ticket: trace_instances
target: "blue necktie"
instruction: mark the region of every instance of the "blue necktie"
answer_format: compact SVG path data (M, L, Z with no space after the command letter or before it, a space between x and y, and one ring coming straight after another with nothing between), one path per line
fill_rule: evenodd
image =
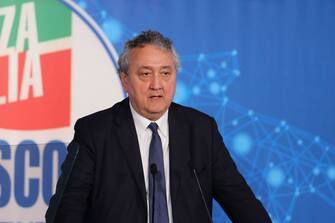
M152 132L152 139L150 145L149 152L149 213L150 223L169 223L166 195L166 189L164 169L164 164L162 147L162 143L159 135L157 131L158 127L157 123L152 123L148 126ZM157 165L156 166L153 171L152 170L153 165ZM150 170L157 173L151 174ZM155 186L153 183L155 180ZM152 201L154 197L154 202ZM153 215L153 220L151 219Z

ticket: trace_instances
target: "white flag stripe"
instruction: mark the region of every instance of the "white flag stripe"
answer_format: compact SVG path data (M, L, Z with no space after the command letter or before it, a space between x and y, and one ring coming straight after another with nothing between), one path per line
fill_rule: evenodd
M72 38L70 37L66 37L68 38L64 38L48 41L39 43L39 50L40 54L43 54L52 52L65 50L71 48L72 44Z
M63 50L70 49L72 45L72 38L70 37L65 37L67 38L62 38L48 41L42 42L41 41L38 45L38 50L37 48L39 55L44 54L52 52L62 51ZM14 49L14 47L10 47L12 48L8 48L0 52L0 56L8 56Z

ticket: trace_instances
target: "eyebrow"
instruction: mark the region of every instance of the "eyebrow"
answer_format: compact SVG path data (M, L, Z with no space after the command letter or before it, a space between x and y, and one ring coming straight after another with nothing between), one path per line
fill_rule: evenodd
M160 67L163 69L169 69L173 68L169 65L165 66Z
M140 66L139 69L153 69L153 67L151 66ZM158 68L162 69L172 69L172 66L168 65L164 66Z

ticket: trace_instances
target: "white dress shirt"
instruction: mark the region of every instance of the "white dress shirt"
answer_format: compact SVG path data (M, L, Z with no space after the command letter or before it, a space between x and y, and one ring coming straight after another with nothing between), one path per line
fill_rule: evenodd
M142 116L136 112L129 102L131 111L134 121L138 140L140 151L143 169L146 191L147 203L147 207L149 207L149 172L148 166L149 162L149 149L152 136L152 131L147 127L152 121ZM165 178L166 186L167 206L168 208L169 222L173 223L172 216L172 212L170 190L170 176L169 171L170 173L169 164L169 137L168 114L168 110L155 122L158 126L158 133L160 137L162 142L163 155ZM148 215L149 216L149 208L148 209ZM148 223L149 223L149 217L148 217Z

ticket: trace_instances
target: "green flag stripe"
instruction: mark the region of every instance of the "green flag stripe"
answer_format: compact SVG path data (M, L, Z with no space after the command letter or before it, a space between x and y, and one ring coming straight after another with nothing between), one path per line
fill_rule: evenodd
M9 48L16 45L17 34L19 22L21 11L21 4L29 2L34 2L35 10L36 14L36 18L38 37L39 42L42 42L54 39L66 37L70 36L72 28L71 21L71 10L69 9L60 2L56 0L0 0L0 7L4 7L13 5L16 6L15 18L13 26L11 32L9 43ZM0 32L2 29L4 18L0 16Z

